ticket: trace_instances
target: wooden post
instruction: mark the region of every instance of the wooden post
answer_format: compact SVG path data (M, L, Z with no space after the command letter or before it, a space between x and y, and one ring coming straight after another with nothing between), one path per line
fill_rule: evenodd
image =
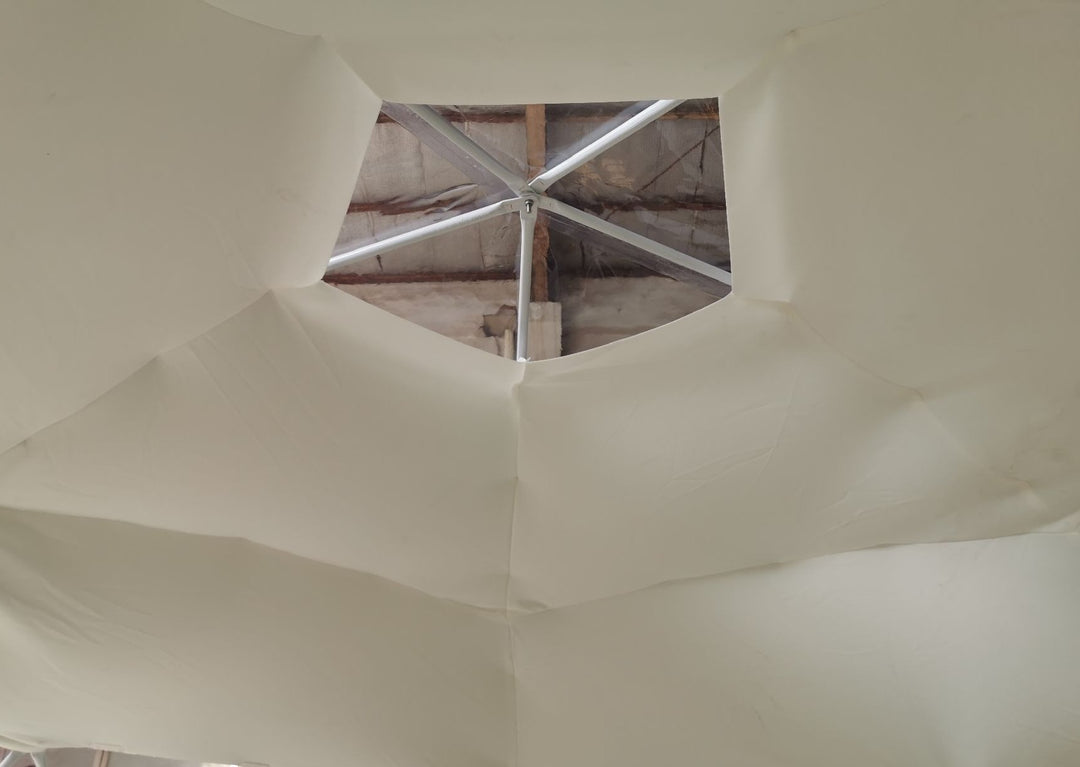
M526 104L525 116L528 174L530 180L545 170L546 162L546 108L544 104ZM549 234L546 221L542 215L537 220L533 240L531 298L532 302L546 302L550 300L547 271L547 265L549 249Z

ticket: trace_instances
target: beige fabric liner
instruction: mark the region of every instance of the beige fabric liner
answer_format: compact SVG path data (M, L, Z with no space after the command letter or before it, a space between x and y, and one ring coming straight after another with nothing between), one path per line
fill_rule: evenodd
M163 3L16 1L0 5L0 249L0 739L13 747L97 746L193 761L269 764L476 765L1074 765L1080 761L1080 669L1077 665L1080 465L1080 304L1073 296L1080 279L1080 3L1036 1L548 3L530 27L500 4L216 1ZM720 95L735 286L732 296L668 326L572 357L522 365L435 336L320 283L381 97L438 103L598 100Z

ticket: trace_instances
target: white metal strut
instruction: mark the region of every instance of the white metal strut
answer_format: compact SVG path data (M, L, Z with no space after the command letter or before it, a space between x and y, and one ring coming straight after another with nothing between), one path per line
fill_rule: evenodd
M654 257L661 266L671 266L663 271L677 279L688 279L714 295L723 295L732 283L731 273L543 194L551 185L619 142L678 106L683 100L662 100L655 103L528 182L509 169L428 105L393 105L399 115L404 111L418 118L438 135L473 160L481 168L505 184L515 196L478 209L333 256L328 263L328 269L378 255L510 212L517 212L520 218L521 234L518 252L518 300L516 356L520 362L528 359L528 326L531 295L533 238L538 213L541 209L629 245ZM8 767L6 758L0 767Z
M588 162L611 147L644 127L681 104L684 100L662 100L656 102L641 112L618 125L610 131L530 181L529 186L535 192L540 194L557 181Z

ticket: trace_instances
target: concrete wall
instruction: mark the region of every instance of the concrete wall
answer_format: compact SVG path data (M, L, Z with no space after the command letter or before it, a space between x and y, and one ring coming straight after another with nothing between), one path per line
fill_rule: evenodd
M616 277L600 278L564 277L560 282L560 298L563 305L563 347L565 355L595 347L663 325L712 303L714 298L683 283L659 276L642 277Z

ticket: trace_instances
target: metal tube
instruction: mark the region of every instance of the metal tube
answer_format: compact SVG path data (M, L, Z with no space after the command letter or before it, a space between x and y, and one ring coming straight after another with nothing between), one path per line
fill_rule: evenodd
M537 200L533 198L526 198L519 213L521 226L521 236L519 248L519 274L518 287L516 356L519 361L526 361L528 357L528 343L532 274L532 256L535 226L537 217Z
M345 264L383 254L404 246L409 245L486 220L490 218L520 209L523 202L518 198L501 201L463 214L394 236L336 255L329 259L327 270L332 269Z
M458 148L470 156L487 171L504 183L516 195L528 190L526 181L510 170L469 137L459 130L430 106L409 104L407 108Z
M432 150L464 173L467 177L480 186L498 189L503 185L502 180L493 174L476 159L419 116L409 105L391 102L384 102L382 112Z
M7 753L0 762L0 767L14 767L21 758L25 756L24 753L12 750Z
M662 100L656 102L638 114L622 123L601 137L535 178L529 184L530 188L537 193L542 193L557 181L605 151L612 146L670 111L683 102L683 100Z
M731 287L732 281L730 272L702 261L579 209L548 197L539 197L539 204L541 208L568 220L574 222L631 245L658 258L695 273L715 282Z

